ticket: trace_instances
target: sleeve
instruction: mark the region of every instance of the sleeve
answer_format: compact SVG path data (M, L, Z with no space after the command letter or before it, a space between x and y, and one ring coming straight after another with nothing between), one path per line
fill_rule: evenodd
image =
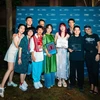
M68 42L68 48L72 49L71 48L71 37L69 37Z
M43 48L45 51L46 47L46 36L44 34L43 39Z
M96 41L99 42L100 40L100 39L98 35L96 34L95 33Z
M32 37L30 40L30 52L34 52L34 50L35 46L34 41Z

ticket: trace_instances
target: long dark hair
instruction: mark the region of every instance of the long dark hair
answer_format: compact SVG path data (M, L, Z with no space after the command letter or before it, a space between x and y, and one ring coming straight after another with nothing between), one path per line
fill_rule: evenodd
M62 25L65 26L65 37L67 34L67 28L65 23L60 23L59 28L59 34L61 37L61 29L60 28Z

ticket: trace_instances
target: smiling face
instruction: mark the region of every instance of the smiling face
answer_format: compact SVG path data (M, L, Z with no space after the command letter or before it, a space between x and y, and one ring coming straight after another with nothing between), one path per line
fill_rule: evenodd
M40 21L39 24L40 25L43 27L45 26L45 22L44 21Z
M50 25L46 28L47 32L47 33L51 33L52 31L52 27Z
M85 33L89 35L92 34L92 29L87 27L87 28L84 29Z
M25 29L25 26L21 25L18 30L20 34L21 32L21 34L24 33Z
M26 25L31 27L33 22L32 18L28 18L26 21Z
M43 31L43 29L42 28L38 28L37 30L37 34L40 35L42 35Z
M64 25L62 24L60 27L61 32L65 32L65 28L66 29Z
M31 38L33 34L33 31L31 30L29 30L27 35L28 35L29 38Z

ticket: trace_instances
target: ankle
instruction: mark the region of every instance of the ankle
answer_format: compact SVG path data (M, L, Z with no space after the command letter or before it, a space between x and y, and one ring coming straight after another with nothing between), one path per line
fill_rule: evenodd
M95 93L96 92L98 92L98 89L96 85L94 88Z

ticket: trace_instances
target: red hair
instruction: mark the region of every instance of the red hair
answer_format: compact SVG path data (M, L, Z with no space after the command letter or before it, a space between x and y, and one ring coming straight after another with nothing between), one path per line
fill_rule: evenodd
M65 28L65 37L67 34L67 28L65 23L60 23L59 28L59 34L61 37L61 32L60 27L63 25Z

